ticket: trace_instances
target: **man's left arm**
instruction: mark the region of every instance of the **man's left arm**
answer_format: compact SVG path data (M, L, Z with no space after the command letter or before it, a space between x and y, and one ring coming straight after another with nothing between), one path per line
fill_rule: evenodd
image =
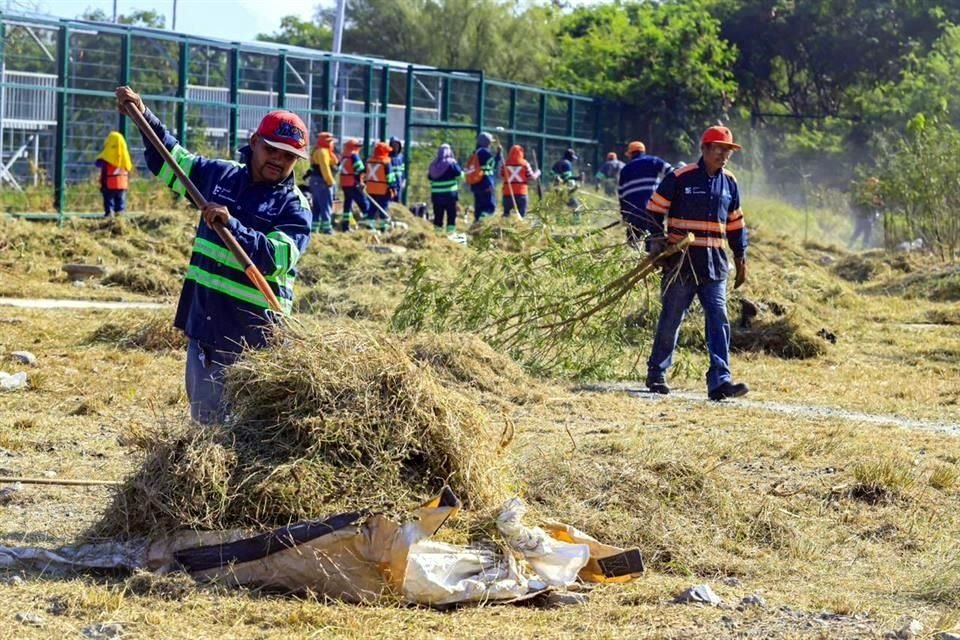
M268 278L272 277L282 279L295 267L300 257L306 249L309 241L311 215L308 204L296 187L289 195L281 211L277 216L272 230L265 233L242 224L232 215L226 225L263 275Z
M739 288L746 280L747 275L746 260L748 241L748 236L740 203L739 191L736 182L731 179L731 200L728 209L725 231L728 243L734 255L734 261L736 269L736 275L734 288Z

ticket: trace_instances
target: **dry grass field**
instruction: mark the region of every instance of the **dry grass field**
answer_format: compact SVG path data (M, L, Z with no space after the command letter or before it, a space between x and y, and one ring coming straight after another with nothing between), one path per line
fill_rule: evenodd
M510 606L468 607L447 612L391 606L352 606L307 596L279 596L193 583L183 576L63 576L0 569L0 638L76 637L97 623L119 623L128 638L483 638L882 638L909 617L921 620L927 636L960 626L960 440L949 425L960 425L960 321L947 265L879 253L853 254L775 234L779 210L758 213L747 296L756 301L786 305L804 331L833 333L836 343L823 342L816 357L787 359L756 349L733 355L734 373L751 384L750 402L708 403L702 381L703 352L688 348L690 363L672 382L685 393L664 398L624 392L625 385L605 387L513 376L488 385L459 385L494 421L507 414L517 429L507 454L515 473L510 486L532 505L531 520L547 518L572 524L605 542L642 549L649 571L633 583L593 588L585 605L553 608ZM0 370L28 372L29 388L0 394L0 475L122 479L140 467L142 434L185 420L182 343L169 324L192 233L185 211L115 222L79 221L61 227L0 221L0 296L168 301L172 307L158 311L0 309ZM338 326L383 333L415 260L428 256L450 270L465 251L415 223L386 240L406 253L371 252L372 235L316 237L304 259L298 304L307 328ZM111 488L26 485L0 506L0 545L64 546L74 543L99 521L111 502ZM58 267L70 261L105 264L108 279L78 288L67 282ZM718 608L671 604L679 590L706 582L724 601ZM35 367L19 366L7 357L15 350L29 350L39 358ZM762 595L765 607L737 607L743 596ZM41 616L41 627L16 619L20 612Z

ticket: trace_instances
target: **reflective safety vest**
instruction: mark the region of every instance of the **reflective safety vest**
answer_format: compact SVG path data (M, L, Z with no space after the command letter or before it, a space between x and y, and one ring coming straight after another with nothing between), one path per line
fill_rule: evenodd
M128 190L128 178L129 172L124 169L106 163L106 174L105 187L109 190Z
M341 187L346 188L356 187L361 178L365 169L363 161L356 154L352 154L343 158L341 166L339 182Z
M390 184L388 180L389 173L389 160L385 162L369 159L366 166L365 181L367 194L374 196L387 196L389 193L389 188Z
M529 164L525 162L522 164L505 164L501 170L501 175L503 179L503 183L502 192L505 197L516 196L526 196L528 193L528 184L530 177L530 169Z

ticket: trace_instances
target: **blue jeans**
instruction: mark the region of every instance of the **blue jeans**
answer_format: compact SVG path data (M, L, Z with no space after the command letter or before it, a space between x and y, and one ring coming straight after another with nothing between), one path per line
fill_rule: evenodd
M528 207L528 197L525 195L516 195L512 196L506 194L503 198L504 217L510 216L515 201L518 212L521 218L525 217Z
M217 351L193 339L189 339L188 344L185 377L187 395L193 420L202 425L218 424L224 421L228 409L223 398L223 378L225 368L237 360L239 353Z
M492 186L488 186L478 188L473 191L475 206L475 220L480 220L495 213L496 205Z
M312 200L312 211L313 215L312 228L313 231L330 231L332 228L332 200L333 196L332 187L327 185L321 176L317 176L311 175L309 184Z
M729 361L730 327L726 311L726 290L727 284L725 280L701 280L697 282L688 274L678 277L669 276L665 273L661 281L661 294L662 308L658 322L652 350L648 363L648 380L664 380L666 372L671 365L679 334L680 325L695 296L699 299L705 315L706 339L710 362L706 378L708 391L712 391L724 383L731 381Z
M125 211L126 199L127 190L120 190L102 189L104 211L105 216L109 216L113 213L120 213Z

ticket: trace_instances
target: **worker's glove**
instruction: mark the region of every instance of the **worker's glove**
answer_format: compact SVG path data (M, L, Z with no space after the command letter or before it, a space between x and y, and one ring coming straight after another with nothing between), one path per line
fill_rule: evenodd
M646 248L648 255L652 258L660 255L665 249L667 245L667 237L660 235L649 235L646 240Z
M738 257L734 259L736 270L734 289L737 289L745 283L747 279L747 269L745 259L744 257Z

